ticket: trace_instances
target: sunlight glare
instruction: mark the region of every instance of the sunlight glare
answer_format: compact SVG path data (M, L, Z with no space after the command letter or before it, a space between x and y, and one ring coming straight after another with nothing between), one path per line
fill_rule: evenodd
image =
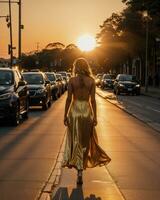
M83 35L78 38L77 43L78 48L82 51L89 51L93 50L96 46L96 41L94 37L90 35L86 34L87 35Z

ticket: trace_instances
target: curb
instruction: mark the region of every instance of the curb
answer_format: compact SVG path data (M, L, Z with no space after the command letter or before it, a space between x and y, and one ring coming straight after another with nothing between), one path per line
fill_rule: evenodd
M151 122L147 122L142 119L135 114L134 114L130 111L123 107L115 103L114 103L110 100L109 99L107 96L105 97L99 93L97 92L95 93L101 97L106 100L113 105L114 105L125 112L137 119L144 123L151 128L156 131L160 133L160 129L152 126Z
M66 131L65 131L59 151L57 155L57 157L55 161L55 163L47 180L44 184L41 190L35 200L51 200L52 198L52 194L54 189L58 184L60 180L62 169L62 165L63 155L65 143L66 135Z

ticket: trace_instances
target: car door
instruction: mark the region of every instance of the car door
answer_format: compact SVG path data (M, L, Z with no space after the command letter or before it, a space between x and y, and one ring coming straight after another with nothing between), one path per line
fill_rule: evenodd
M47 91L47 95L48 97L47 102L50 101L51 97L51 84L49 80L45 74L44 73L44 78L45 86Z
M14 72L15 80L15 86L17 95L19 99L20 108L20 112L22 112L26 109L27 105L27 99L28 101L27 96L27 86L25 85L19 85L19 84L22 80L22 78L20 74L19 75L18 71L15 70Z

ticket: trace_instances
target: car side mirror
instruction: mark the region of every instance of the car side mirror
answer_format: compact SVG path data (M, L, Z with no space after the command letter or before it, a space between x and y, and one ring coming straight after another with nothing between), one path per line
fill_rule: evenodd
M26 84L26 82L22 80L18 82L18 87L21 86L25 86Z

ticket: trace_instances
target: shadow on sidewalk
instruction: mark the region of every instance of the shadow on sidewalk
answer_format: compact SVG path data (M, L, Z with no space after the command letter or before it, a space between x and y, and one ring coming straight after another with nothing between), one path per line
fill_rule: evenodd
M93 194L89 194L91 195L88 197L84 197L83 192L83 188L79 186L79 187L73 189L71 193L70 198L69 196L67 187L62 187L58 189L55 195L52 200L103 200L99 197L97 197Z

